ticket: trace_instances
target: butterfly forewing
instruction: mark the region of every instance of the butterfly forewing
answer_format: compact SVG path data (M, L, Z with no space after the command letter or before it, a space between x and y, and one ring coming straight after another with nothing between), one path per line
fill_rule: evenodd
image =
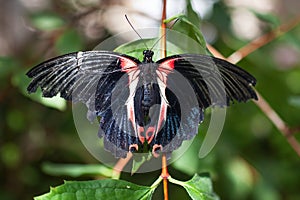
M235 100L239 102L242 101L244 102L250 99L258 99L252 86L255 86L256 82L255 78L243 69L224 60L205 55L187 54L181 54L183 55L178 55L167 57L157 62L160 63L168 62L173 64L172 68L184 76L189 82L193 88L197 97L199 105L203 109L213 105L222 106L226 106ZM166 67L163 64L162 67Z

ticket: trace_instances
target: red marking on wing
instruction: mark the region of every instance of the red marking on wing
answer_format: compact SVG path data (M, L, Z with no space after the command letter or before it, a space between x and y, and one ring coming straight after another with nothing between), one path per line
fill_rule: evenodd
M152 150L152 154L155 158L159 157L159 154L155 151L162 151L162 147L163 149L162 145L154 144Z
M147 128L146 133L144 127L138 126L137 130L138 132L138 136L141 143L144 143L145 141L146 140L148 144L152 141L156 134L155 130L156 131L157 130L155 126L154 127L152 126ZM145 131L145 135L144 133Z
M159 117L157 122L157 126L155 131L155 135L158 133L163 126L165 121L166 121L167 111L168 104L165 92L166 91L168 75L169 74L174 70L175 65L175 61L179 59L177 58L171 58L173 59L168 59L160 64L159 65L157 71L156 69L156 73L158 77L158 79L157 79L160 90L161 99L160 112Z
M165 61L160 64L159 65L159 66L156 72L158 76L159 80L160 79L165 85L167 81L167 75L173 71L175 66L175 61L179 59L177 58L171 58L173 59L169 59Z
M138 67L138 64L131 59L129 58L124 57L120 57L119 61L122 72L124 72L128 74L128 79L129 95L126 104L127 106L127 110L128 118L131 123L135 133L136 137L139 137L142 142L142 138L140 135L138 128L139 128L136 123L134 108L134 97L133 99L136 90L138 79L138 78L140 71Z
M156 132L160 132L158 131L162 128L164 121L165 123L167 112L167 103L163 100L161 103L160 113L158 121L158 124Z
M134 125L135 123L135 119L133 107L130 103L128 106L127 104L128 108L128 117L132 124Z
M156 134L155 131L156 131L156 127L151 126L151 127L148 128L145 134L146 135L146 139L149 145L150 142L151 144L151 142Z
M138 145L136 144L131 144L129 147L129 151L133 150L131 149L134 148L136 152L137 150L138 152Z
M128 73L133 70L136 70L137 68L137 63L130 59L125 57L120 57L120 64L122 71Z
M160 64L160 67L171 70L173 70L175 66L174 67L174 62L179 58L171 58L173 59L169 59L165 61Z
M134 79L138 78L140 70L139 71L138 65L137 63L130 59L125 57L120 57L119 62L120 60L120 64L122 71L122 72L126 72L129 76L129 78L128 83L130 87L130 85Z
M138 126L137 131L138 131L138 135L139 139L142 144L145 142L145 138L142 134L144 131L144 127L142 127L138 125L136 126Z

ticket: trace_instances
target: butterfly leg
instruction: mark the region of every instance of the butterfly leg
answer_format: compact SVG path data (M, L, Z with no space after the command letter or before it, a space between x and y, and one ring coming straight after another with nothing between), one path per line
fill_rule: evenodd
M138 145L136 144L131 144L129 147L129 152L132 152L133 153L138 151Z
M161 152L163 147L161 146L163 145L154 144L152 150L152 154L155 158L159 157L159 153Z

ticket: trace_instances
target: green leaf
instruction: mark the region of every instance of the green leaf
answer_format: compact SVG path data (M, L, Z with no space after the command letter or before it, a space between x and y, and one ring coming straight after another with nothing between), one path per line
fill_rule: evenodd
M74 30L71 29L66 31L60 36L56 42L55 47L57 50L59 54L64 54L72 52L79 51L83 48L83 43L81 38L78 33Z
M143 59L143 55L142 53L145 49L152 47L157 39L158 38L155 38L151 39L143 39L130 42L123 44L119 46L115 49L113 50L116 52L123 53L132 56L141 60ZM158 55L156 54L155 53L153 59L157 59Z
M198 52L203 54L208 53L206 49L206 42L202 33L201 32L199 27L191 22L185 15L178 15L165 20L165 22L169 22L175 20L173 19L178 19L172 30L178 31L179 32L183 34L192 39L200 45L201 51L202 52ZM192 42L190 41L182 43L178 43L181 45L185 45L186 46L182 49L185 49L192 45L188 42Z
M175 19L179 19L178 21L172 30L167 29L167 33L166 37L167 41L167 57L175 54L188 53L198 53L203 54L207 53L205 40L198 26L194 25L185 15L177 15L164 21L167 23ZM127 54L142 60L143 56L142 51L148 48L156 50L155 49L159 43L157 44L158 38L154 38L150 39L146 39L138 40L124 44L116 48L114 51ZM197 13L191 10L191 5L189 8L190 17L195 21L197 21L195 18ZM156 51L152 60L157 60L160 58L160 54ZM197 16L197 18L200 24L200 20Z
M258 19L267 23L268 23L274 27L272 28L274 28L280 25L280 21L278 17L272 13L265 13L257 12L256 10L250 9L250 13L251 11Z
M169 181L175 184L181 185L181 186L185 188L189 195L193 200L218 200L219 198L213 191L212 182L210 178L208 177L202 177L196 174L195 174L193 178L191 180L184 182L176 180L170 177L169 176Z
M44 163L42 166L43 171L51 175L58 176L67 175L65 176L77 177L85 175L99 175L109 177L111 177L112 173L112 169L108 168L103 165L99 164L91 164L87 165L75 164L60 164L48 163Z
M144 39L138 40L121 45L114 50L116 52L123 53L137 58L140 60L144 59L143 58L143 56L142 51L146 49L146 45L148 48L152 48L155 43L157 42L158 38L155 38L151 39ZM167 56L168 56L175 54L171 52L181 53L185 53L184 52L181 48L174 44L168 41L167 42L167 48L168 46L167 52ZM157 52L156 51L153 57L153 60L158 60L160 57L159 53Z
M48 30L53 30L59 28L64 25L64 20L60 17L59 16L54 14L55 13L38 13L36 14L31 16L31 21L33 25L37 28L41 30L50 31Z
M192 6L191 1L192 0L186 0L186 5L187 3L186 10L186 16L188 20L192 23L197 26L200 26L201 20L200 16L195 12Z
M150 200L154 191L157 186L155 187L142 186L138 185L125 181L121 180L106 179L104 180L82 181L67 181L62 185L52 188L51 188L49 193L33 198L36 200L59 200L57 199L66 200L71 200L75 199L80 200L97 200L101 199L106 200L114 200L118 199L127 200L133 200L137 199L142 200Z

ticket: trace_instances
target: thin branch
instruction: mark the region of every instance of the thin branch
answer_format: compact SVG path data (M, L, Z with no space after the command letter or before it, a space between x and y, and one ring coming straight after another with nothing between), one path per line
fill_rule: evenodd
M161 40L161 58L167 57L166 56L166 23L165 25L164 21L166 18L166 0L163 0L163 7L162 11L161 24L161 33L160 33L163 38Z
M240 49L236 51L231 55L227 58L228 61L233 63L237 63L238 62L251 53L270 42L286 33L287 32L296 27L300 22L300 14L299 16L295 18L289 22L285 24L283 24L277 28L268 33L265 34L256 39L255 39Z
M275 126L283 135L287 140L291 146L298 155L300 158L300 145L299 143L293 135L294 133L298 131L298 127L294 129L289 127L283 120L274 110L262 96L256 91L259 100L254 102L265 114L271 121Z
M295 128L290 128L284 121L277 113L269 104L259 93L256 89L256 92L258 96L258 101L253 101L265 114L270 120L274 125L281 133L287 140L290 145L300 158L300 145L296 138L295 138L293 134L298 132L299 131L299 127Z
M167 158L165 152L162 156L162 171L161 176L163 180L163 188L164 196L164 200L168 200L168 179L170 175L169 175L167 167Z
M289 129L285 122L281 119L281 118L273 109L263 97L256 91L257 95L259 100L257 101L253 101L265 114L273 123L280 132L285 133L287 133ZM284 134L286 135L288 134Z
M133 156L133 155L130 151L128 154L127 152L127 157L125 158L120 158L116 164L115 165L113 169L112 176L113 179L119 179L121 172Z
M226 58L217 50L212 46L211 45L207 43L207 47L210 52L216 57L221 59L225 59L226 61Z
M161 56L162 58L166 57L166 25L164 22L164 21L166 18L166 8L167 4L166 0L162 0L163 6L162 10L161 25L161 35L164 36L161 40L161 48L162 48L161 52ZM168 180L169 174L167 168L167 157L165 153L163 153L162 158L162 171L161 176L163 179L163 186L164 200L168 200Z
M273 40L280 35L282 35L293 28L300 23L300 16L285 25L282 25L277 29L251 42L247 45L234 53L226 59L221 53L211 46L209 45L206 47L217 57L222 58L234 64L238 62L243 58L249 54ZM258 101L253 101L265 114L275 126L282 134L287 140L290 145L294 150L300 158L300 144L294 136L295 133L299 132L300 127L290 128L284 121L275 111L261 95L256 90L258 97Z

